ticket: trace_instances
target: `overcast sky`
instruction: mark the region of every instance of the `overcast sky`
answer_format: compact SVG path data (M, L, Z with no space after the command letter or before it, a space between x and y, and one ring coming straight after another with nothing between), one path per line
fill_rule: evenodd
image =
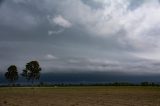
M8 66L13 64L17 65L19 69L22 69L26 63L32 60L38 60L44 72L65 71L98 71L121 72L131 74L160 74L160 8L160 4L159 0L0 0L0 71L5 71Z

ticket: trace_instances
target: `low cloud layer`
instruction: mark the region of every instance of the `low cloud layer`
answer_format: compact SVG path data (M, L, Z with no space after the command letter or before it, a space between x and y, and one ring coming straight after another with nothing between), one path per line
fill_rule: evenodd
M159 57L160 49L159 37L160 31L160 15L158 14L160 11L160 4L159 0L137 0L139 1L131 0L92 0L88 1L84 0L33 0L0 0L0 48L1 68L4 69L11 64L15 64L22 68L29 61L34 59L39 60L46 72L52 71L52 69L74 70L101 71L112 71L139 74L155 74L159 72L160 55Z

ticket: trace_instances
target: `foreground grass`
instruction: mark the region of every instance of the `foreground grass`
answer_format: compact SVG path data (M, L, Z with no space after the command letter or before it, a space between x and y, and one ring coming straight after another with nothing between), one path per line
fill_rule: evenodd
M126 87L128 86L122 87L114 87L110 86L106 87L89 87L85 86L87 87L39 87L41 88L36 87L33 89L29 87L17 88L0 88L0 106L160 106L160 87L134 87L136 86L130 87Z

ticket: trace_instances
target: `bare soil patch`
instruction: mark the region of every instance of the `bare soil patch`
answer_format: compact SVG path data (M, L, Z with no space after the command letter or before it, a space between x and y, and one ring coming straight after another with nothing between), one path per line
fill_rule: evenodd
M27 88L0 88L0 106L160 106L160 88L158 87L58 87L56 88L33 88L35 89Z

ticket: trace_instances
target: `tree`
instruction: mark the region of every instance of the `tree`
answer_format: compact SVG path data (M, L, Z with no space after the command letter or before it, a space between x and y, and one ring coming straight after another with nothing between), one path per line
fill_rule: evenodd
M27 63L25 68L22 73L23 78L24 76L29 82L31 79L32 83L32 87L33 86L34 80L39 80L40 77L40 73L41 69L39 63L36 61L32 61L28 63Z
M8 69L6 73L5 74L5 78L8 80L14 85L15 81L18 80L18 71L16 66L15 65L11 65Z

